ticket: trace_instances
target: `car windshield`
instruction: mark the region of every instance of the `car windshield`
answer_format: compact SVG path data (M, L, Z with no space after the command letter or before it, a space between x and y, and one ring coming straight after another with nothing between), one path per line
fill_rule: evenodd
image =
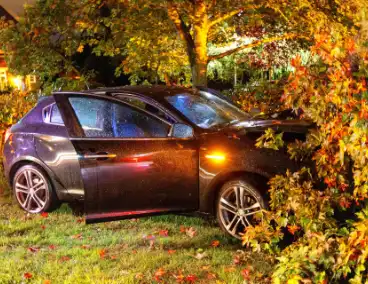
M165 97L166 100L174 107L192 122L198 126L205 129L224 126L249 118L248 114L245 113L233 105L222 99L208 92L200 91L198 95L186 93Z

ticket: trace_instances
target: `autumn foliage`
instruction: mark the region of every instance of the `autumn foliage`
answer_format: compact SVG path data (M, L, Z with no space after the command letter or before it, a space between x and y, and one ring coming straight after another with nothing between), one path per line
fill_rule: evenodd
M291 63L294 69L290 76L281 99L286 107L303 110L303 118L313 121L316 126L308 135L305 141L298 141L288 146L288 151L293 159L304 161L308 159L313 161L315 166L307 167L297 172L275 177L270 181L270 211L265 212L263 220L257 226L248 228L243 239L244 243L257 251L264 250L277 257L278 263L273 274L274 283L340 283L344 280L354 283L362 283L367 280L368 230L368 209L366 202L368 195L368 147L368 117L366 76L368 59L367 38L367 24L365 17L366 1L341 1L334 6L336 18L331 17L329 23L326 14L314 9L314 1L300 1L305 5L298 10L300 19L308 19L311 23L305 22L305 37L311 41L310 51L317 60L313 65L303 64L300 56L296 56ZM285 245L287 239L291 244L282 250L281 244ZM289 13L290 21L294 21L293 14L289 9ZM285 1L276 1L283 7Z

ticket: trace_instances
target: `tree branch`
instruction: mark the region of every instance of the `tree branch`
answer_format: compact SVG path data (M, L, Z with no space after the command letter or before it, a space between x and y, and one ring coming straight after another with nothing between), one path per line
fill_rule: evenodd
M209 23L209 28L213 27L213 26L218 24L232 17L237 14L242 12L244 10L242 9L238 9L233 11L232 11L223 15L219 17L215 17L217 18L213 20Z
M185 24L178 11L176 7L172 5L168 5L168 15L171 20L174 24L177 31L181 39L186 43L188 55L190 55L193 51L194 45L194 41L190 33L190 28Z
M249 44L243 45L233 49L224 52L219 54L213 55L208 57L209 61L214 60L220 59L229 55L233 54L242 50L259 46L263 44L282 40L289 39L301 38L305 38L306 37L300 35L294 34L285 34L285 35L268 38L257 40Z

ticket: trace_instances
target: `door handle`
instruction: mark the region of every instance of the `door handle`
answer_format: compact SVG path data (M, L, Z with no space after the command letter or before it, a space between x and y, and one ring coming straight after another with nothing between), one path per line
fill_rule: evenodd
M116 154L113 154L105 152L97 152L99 153L83 154L82 157L84 159L89 159L102 160L106 160L111 159L116 157Z

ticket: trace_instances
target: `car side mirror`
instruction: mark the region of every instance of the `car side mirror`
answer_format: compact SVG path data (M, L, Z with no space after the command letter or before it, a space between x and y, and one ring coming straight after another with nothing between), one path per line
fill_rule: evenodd
M194 136L194 131L192 127L188 125L180 123L177 123L172 126L171 135L172 137L177 138L193 138Z

